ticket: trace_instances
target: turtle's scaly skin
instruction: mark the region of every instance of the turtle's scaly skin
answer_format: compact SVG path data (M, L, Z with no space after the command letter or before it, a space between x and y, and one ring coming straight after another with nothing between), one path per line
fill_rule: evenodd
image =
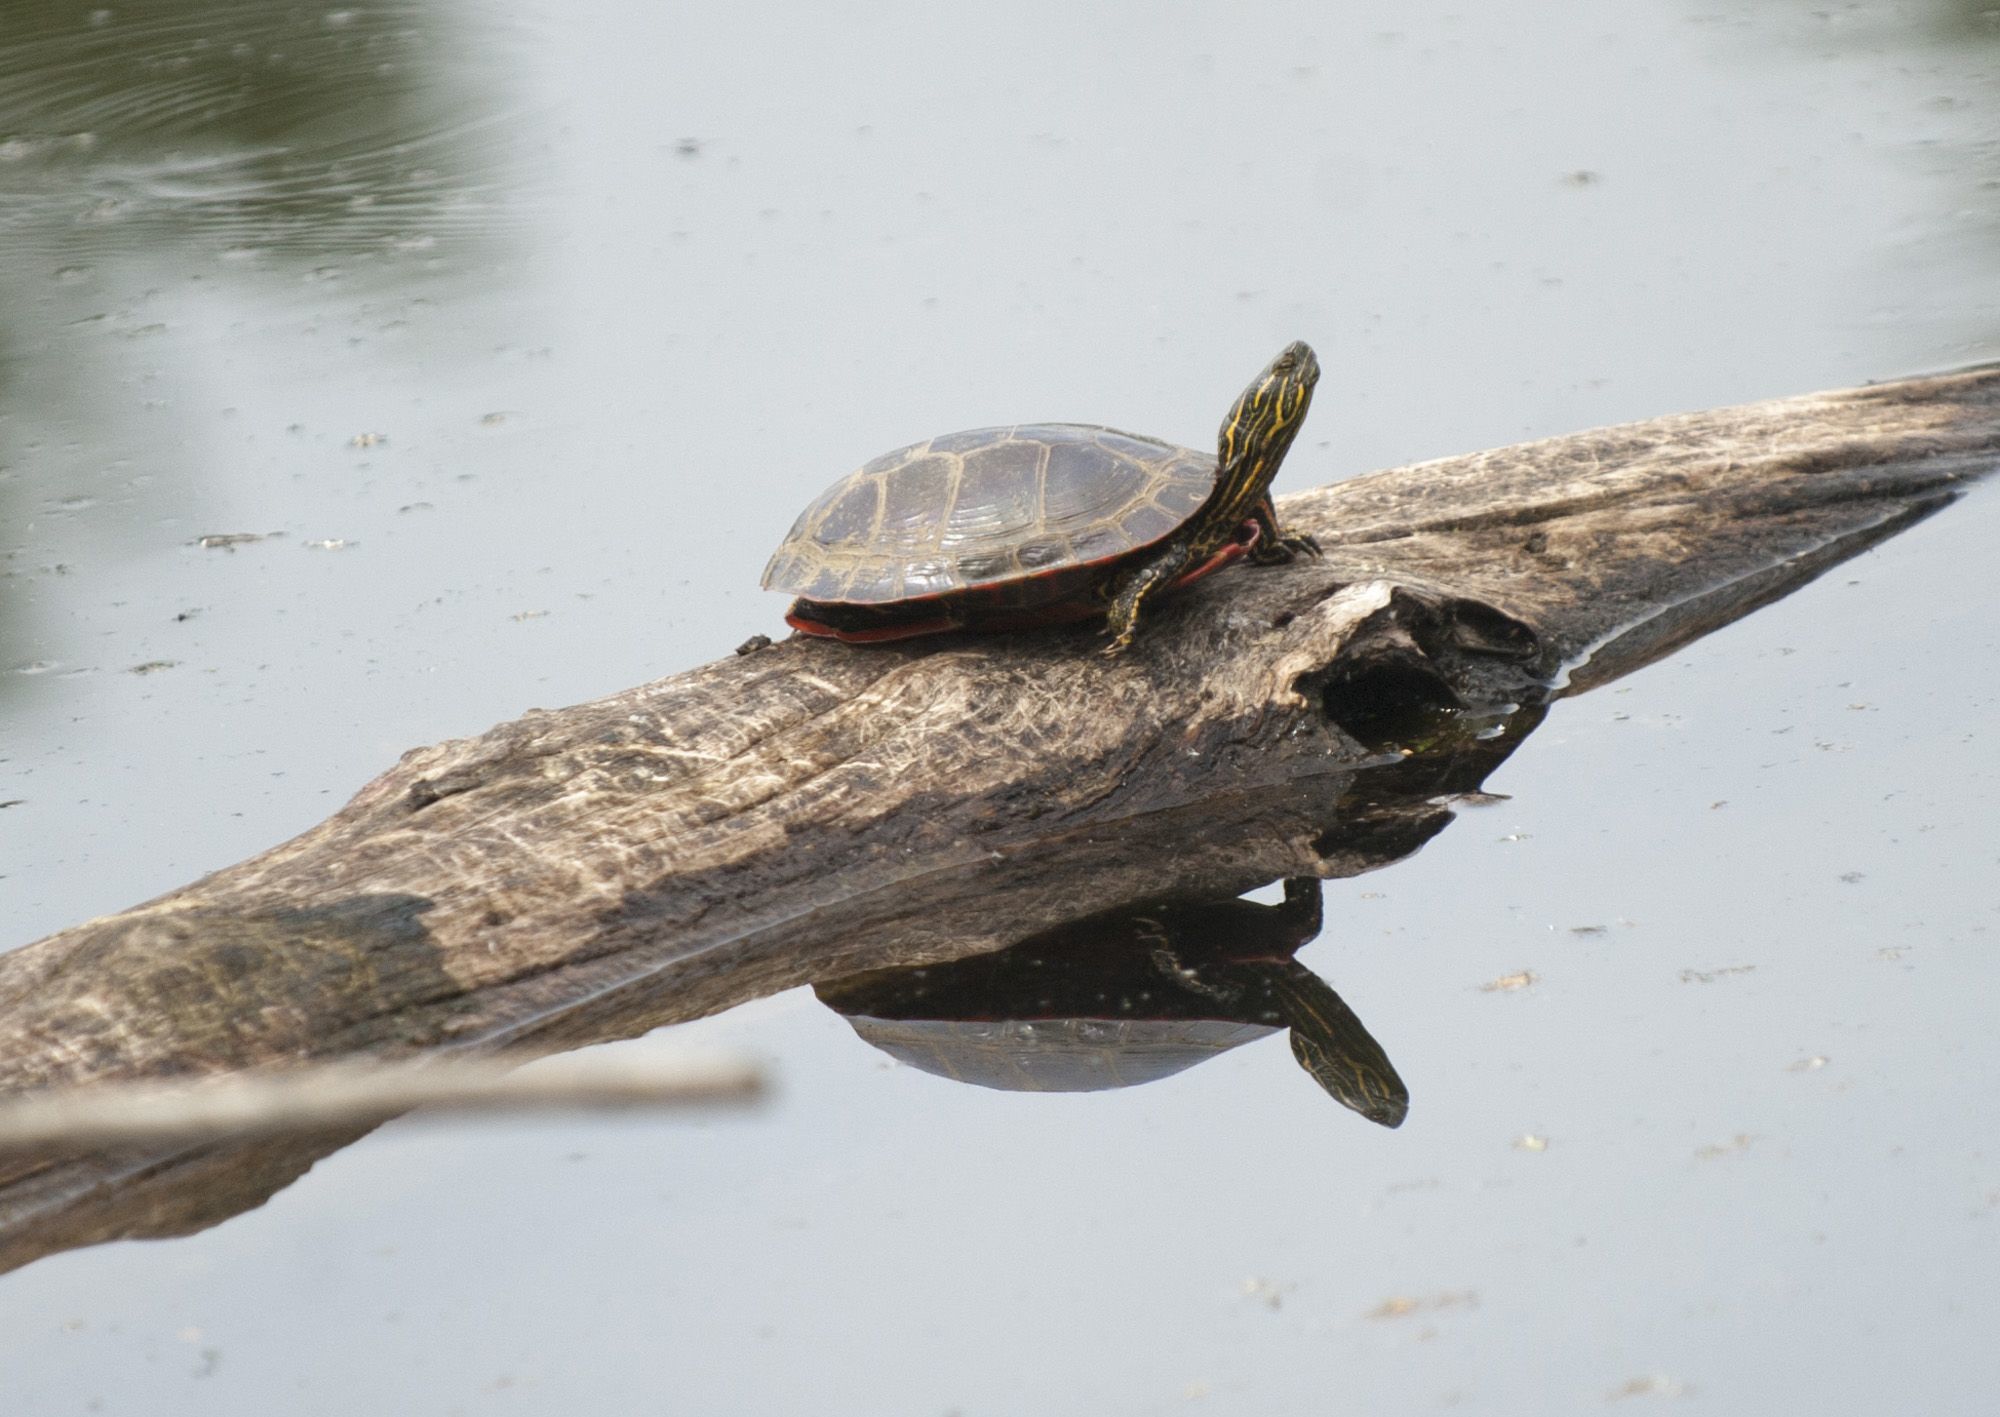
M1303 417L1319 370L1309 347L1294 343L1237 399L1221 429L1218 459L1170 443L1095 425L1031 424L952 433L882 455L827 490L803 512L765 570L763 585L797 596L786 620L802 632L856 641L894 639L954 628L1007 629L1108 615L1114 653L1131 643L1141 604L1154 593L1192 581L1247 553L1259 561L1287 561L1295 551L1316 551L1309 539L1280 535L1267 488Z
M1286 536L1279 529L1269 488L1306 415L1320 372L1315 354L1307 344L1295 341L1284 349L1237 398L1219 429L1216 482L1207 500L1183 528L1150 551L1133 557L1104 588L1111 641L1103 653L1115 656L1129 647L1136 633L1141 605L1148 598L1206 572L1226 546L1243 539L1244 528L1251 528L1244 546L1260 564L1283 564L1297 554L1319 555L1320 547L1311 536Z

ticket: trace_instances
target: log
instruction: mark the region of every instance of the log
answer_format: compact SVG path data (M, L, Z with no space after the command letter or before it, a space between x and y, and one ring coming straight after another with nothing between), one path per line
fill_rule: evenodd
M531 712L476 737L412 751L318 828L181 890L0 956L0 1093L103 1081L192 1077L319 1061L542 1053L638 1034L799 984L992 950L1079 916L1161 898L1212 898L1285 876L1354 874L1415 851L1560 697L1606 682L1766 603L1938 509L2000 460L2000 368L1986 368L1606 429L1379 473L1281 499L1281 518L1322 541L1324 559L1216 575L1159 607L1126 657L1101 659L1090 628L861 647L795 638L567 710ZM365 1125L296 1137L0 1157L0 1268L109 1237L184 1233L256 1204Z

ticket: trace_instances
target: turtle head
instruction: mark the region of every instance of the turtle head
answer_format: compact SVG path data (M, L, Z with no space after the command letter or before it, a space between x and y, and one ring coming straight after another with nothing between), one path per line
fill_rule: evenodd
M1265 492L1303 422L1320 372L1316 356L1308 344L1295 341L1286 347L1239 396L1222 423L1218 437L1217 503L1238 521Z
M1407 1116L1410 1100L1406 1087L1365 1028L1359 1035L1370 1046L1357 1050L1328 1046L1328 1040L1316 1037L1295 1027L1291 1034L1291 1047L1297 1061L1337 1101L1371 1121L1390 1129L1398 1128Z

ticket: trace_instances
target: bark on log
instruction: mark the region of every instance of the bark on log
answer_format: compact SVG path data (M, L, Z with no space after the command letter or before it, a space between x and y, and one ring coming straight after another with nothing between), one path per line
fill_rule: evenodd
M1537 722L1546 699L1610 679L1778 596L1937 508L2000 459L2000 369L1977 370L1614 428L1375 474L1282 500L1282 516L1326 546L1325 560L1217 575L1162 606L1123 660L1099 659L1090 629L861 648L796 639L567 710L531 713L475 738L413 751L317 829L177 892L0 956L0 1090L196 1074L348 1056L411 1057L442 1050L552 1050L635 1034L778 990L867 969L991 950L1078 916L1152 898L1241 890L1285 875L1347 875L1410 852L1449 819L1439 796L1467 790ZM0 1268L106 1237L183 1233L255 1204L353 1134L0 1160ZM1497 736L1453 729L1465 716L1504 726Z

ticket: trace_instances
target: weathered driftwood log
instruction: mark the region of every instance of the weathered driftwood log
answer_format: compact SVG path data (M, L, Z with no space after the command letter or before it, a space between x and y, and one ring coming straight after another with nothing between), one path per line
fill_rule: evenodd
M211 1072L342 1056L413 1056L446 1049L555 1049L632 1034L790 986L870 968L985 951L1080 915L1154 897L1243 889L1285 875L1352 873L1413 849L1447 819L1439 796L1466 789L1531 726L1549 694L1601 682L1737 617L1937 508L2000 458L2000 370L1987 369L1631 425L1377 474L1284 499L1284 518L1326 545L1325 560L1219 575L1164 604L1125 659L1099 659L1088 629L862 648L796 639L571 709L530 713L476 738L413 751L319 828L176 893L0 956L0 1089ZM256 1203L355 1131L306 1139L0 1160L0 1267L105 1237L184 1232ZM1464 710L1506 726L1497 738L1451 730Z

